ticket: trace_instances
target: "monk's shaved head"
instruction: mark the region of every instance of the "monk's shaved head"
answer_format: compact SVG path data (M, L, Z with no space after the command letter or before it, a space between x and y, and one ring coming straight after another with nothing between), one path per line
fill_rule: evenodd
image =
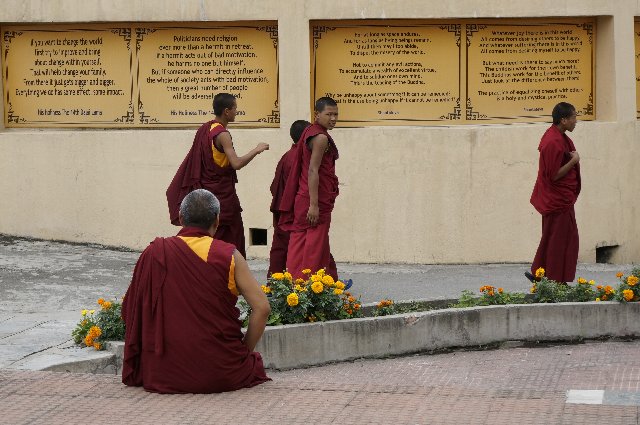
M180 206L180 214L183 226L188 227L196 227L205 229L209 229L215 222L220 212L220 204L218 199L210 192L204 189L196 189L185 196Z

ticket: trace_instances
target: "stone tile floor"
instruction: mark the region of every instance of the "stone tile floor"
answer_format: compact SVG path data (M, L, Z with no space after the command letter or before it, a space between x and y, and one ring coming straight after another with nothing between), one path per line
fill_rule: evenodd
M202 395L161 395L123 386L118 376L74 374L0 369L0 424L132 423L139 424L482 424L638 424L640 397L640 341L631 341L589 341L583 344L534 346L482 351L462 351L388 359L358 361L304 369L269 372L274 381L253 388L230 393Z

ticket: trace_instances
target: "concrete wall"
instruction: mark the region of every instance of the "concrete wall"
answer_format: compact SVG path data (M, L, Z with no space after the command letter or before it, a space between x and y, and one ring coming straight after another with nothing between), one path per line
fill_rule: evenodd
M640 194L637 172L639 130L636 118L633 18L640 14L640 3L630 0L612 2L575 0L507 1L354 1L264 0L258 1L134 0L106 1L92 0L5 0L0 7L0 23L100 22L111 21L226 21L259 19L278 20L279 41L281 129L232 129L236 149L242 154L262 140L272 148L239 173L239 194L244 210L245 228L270 228L268 185L277 161L289 145L288 126L294 120L307 117L310 103L308 21L312 19L444 18L598 16L596 55L596 121L579 123L572 136L582 157L583 191L576 207L581 239L580 261L595 262L595 246L620 245L613 262L639 262L640 252L638 201ZM342 152L336 168L342 185L332 222L332 251L338 261L433 263L530 262L539 239L540 217L528 203L537 168L537 144L548 124L501 125L444 127L374 127L359 129L336 129L332 133ZM168 221L164 191L192 142L194 130L68 130L0 129L0 233L143 248L155 236L175 233ZM269 246L249 246L248 256L267 257Z

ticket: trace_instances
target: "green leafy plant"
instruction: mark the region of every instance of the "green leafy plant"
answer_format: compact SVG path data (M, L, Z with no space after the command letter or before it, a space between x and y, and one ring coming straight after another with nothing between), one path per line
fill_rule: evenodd
M262 289L269 297L271 312L267 322L268 325L277 325L343 319L361 317L361 302L349 293L344 291L345 285L340 281L335 282L331 276L325 274L324 269L319 270L314 274L307 268L303 272L307 279L298 279L294 281L290 273L273 273L268 279L266 285L262 285ZM240 303L242 309L248 316L250 312L250 307L243 299Z
M116 301L106 301L100 298L97 302L100 307L99 311L82 309L81 313L83 317L71 333L75 343L82 344L95 349L100 350L104 349L104 342L111 340L124 340L125 330L125 324L121 317L121 303Z
M374 311L373 312L373 316L384 316L388 315L395 314L397 310L393 300L388 299L384 299L377 303Z

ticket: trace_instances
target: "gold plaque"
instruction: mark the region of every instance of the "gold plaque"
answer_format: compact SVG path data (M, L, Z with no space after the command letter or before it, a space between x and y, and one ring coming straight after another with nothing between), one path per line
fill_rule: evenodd
M196 126L213 117L212 99L217 92L227 92L237 96L239 107L235 125L254 127L279 127L277 39L277 23L269 21L216 24L148 25L138 24L98 25L10 26L2 27L3 78L5 94L5 126L10 127L117 127Z

